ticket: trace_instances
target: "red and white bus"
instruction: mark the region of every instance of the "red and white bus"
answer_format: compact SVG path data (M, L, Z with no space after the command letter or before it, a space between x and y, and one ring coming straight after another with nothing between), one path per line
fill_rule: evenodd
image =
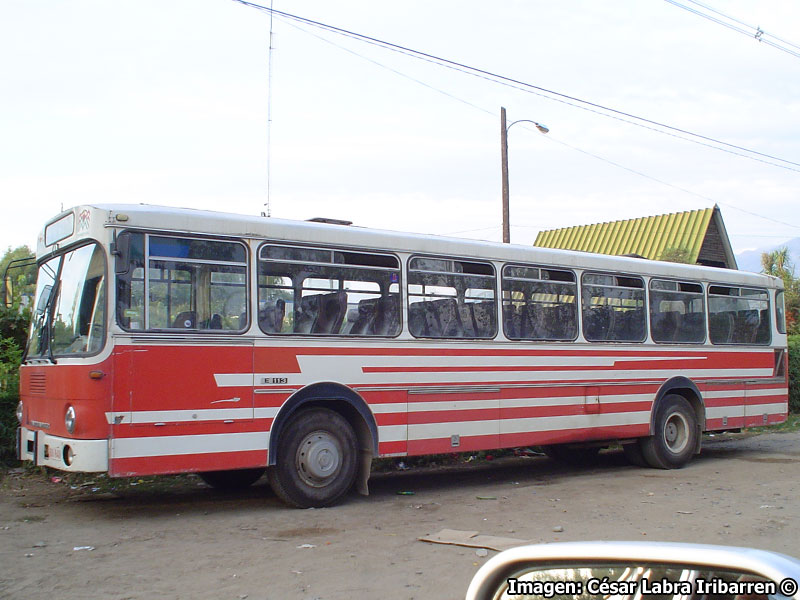
M355 485L365 494L372 458L538 445L559 458L580 459L617 440L633 462L660 468L680 468L700 451L702 433L784 422L788 408L787 348L782 283L775 278L732 270L377 230L323 222L304 222L140 205L76 206L47 223L38 239L39 272L30 340L21 373L18 442L19 458L65 471L106 472L113 477L196 472L214 486L248 486L266 471L277 494L292 505L319 506L336 502Z

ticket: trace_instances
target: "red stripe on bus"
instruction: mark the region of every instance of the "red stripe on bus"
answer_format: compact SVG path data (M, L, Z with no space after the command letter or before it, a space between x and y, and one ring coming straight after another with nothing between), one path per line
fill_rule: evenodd
M599 410L596 404L553 405L533 407L516 407L502 408L500 412L502 419L509 419L568 416L594 414L610 414L649 411L652 405L652 401L640 401L642 402L618 403L600 403Z
M109 464L109 474L113 477L122 477L146 475L168 474L222 470L245 468L265 467L267 463L267 450L252 450L250 451L233 451L203 454L194 454L110 459Z
M621 425L598 428L587 428L552 431L507 433L499 435L502 447L510 447L543 445L611 439L622 439L640 437L649 435L649 423L630 425Z
M777 395L771 395L769 396L750 396L746 397L746 403L748 406L752 405L775 404L780 403L784 403L788 404L788 400L785 396Z
M788 416L787 413L775 413L767 415L767 421L764 423L763 415L745 416L745 427L755 427L764 425L781 423L787 420Z
M491 435L469 436L460 436L458 447L453 447L451 438L442 438L419 440L408 440L408 455L417 455L441 453L463 452L477 450L493 449L498 447L498 434Z
M406 441L393 441L389 442L379 442L379 454L381 455L406 453Z
M405 412L401 412L399 413L380 413L374 414L374 416L378 426L401 425L406 425L407 413Z
M499 408L484 408L482 409L476 409L428 411L408 412L408 421L409 425L415 424L448 423L452 423L472 421L495 420L499 417Z
M706 419L706 429L710 431L714 430L731 429L741 428L745 426L745 420L743 416L736 416L732 417L728 417L726 421L721 418Z

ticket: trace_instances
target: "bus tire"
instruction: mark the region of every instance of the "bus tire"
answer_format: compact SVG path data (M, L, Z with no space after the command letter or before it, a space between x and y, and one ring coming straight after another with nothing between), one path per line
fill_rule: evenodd
M240 490L249 487L261 478L265 471L265 468L254 468L250 469L244 469L204 472L198 473L199 477L212 488L220 490Z
M696 415L689 402L682 396L675 394L669 394L659 403L655 418L654 435L641 440L641 449L647 464L654 468L669 469L681 468L689 462L696 448L699 434Z
M593 465L597 463L599 452L601 448L598 446L571 446L567 444L558 444L554 445L543 446L542 451L549 457L563 463L575 466Z
M268 470L269 481L276 495L289 505L301 508L328 506L340 500L353 486L357 472L358 445L356 435L347 420L338 413L325 408L314 408L300 411L289 420L278 442L276 464Z

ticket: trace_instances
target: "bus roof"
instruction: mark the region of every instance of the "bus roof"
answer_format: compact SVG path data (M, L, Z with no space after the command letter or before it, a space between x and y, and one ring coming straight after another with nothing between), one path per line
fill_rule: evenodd
M91 212L95 225L88 237L100 235L96 228L102 219L102 226L124 229L143 229L174 233L214 235L324 245L335 245L353 248L376 249L398 252L429 254L594 270L604 270L671 278L685 278L731 284L783 288L782 280L774 277L742 271L625 257L449 237L430 234L409 233L322 222L301 221L187 208L179 208L142 204L95 204L74 207L50 220L40 235L38 251L39 258L53 251L53 247L44 245L46 228L73 212L76 219ZM67 238L59 245L66 245L74 240Z

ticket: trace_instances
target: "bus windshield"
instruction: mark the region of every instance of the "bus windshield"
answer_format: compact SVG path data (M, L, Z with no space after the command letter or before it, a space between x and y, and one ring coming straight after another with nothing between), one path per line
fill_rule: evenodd
M29 339L27 358L94 354L101 350L105 339L105 320L106 308L105 293L106 267L102 249L96 244L89 244L52 258L41 264L39 268L35 301L35 311Z

